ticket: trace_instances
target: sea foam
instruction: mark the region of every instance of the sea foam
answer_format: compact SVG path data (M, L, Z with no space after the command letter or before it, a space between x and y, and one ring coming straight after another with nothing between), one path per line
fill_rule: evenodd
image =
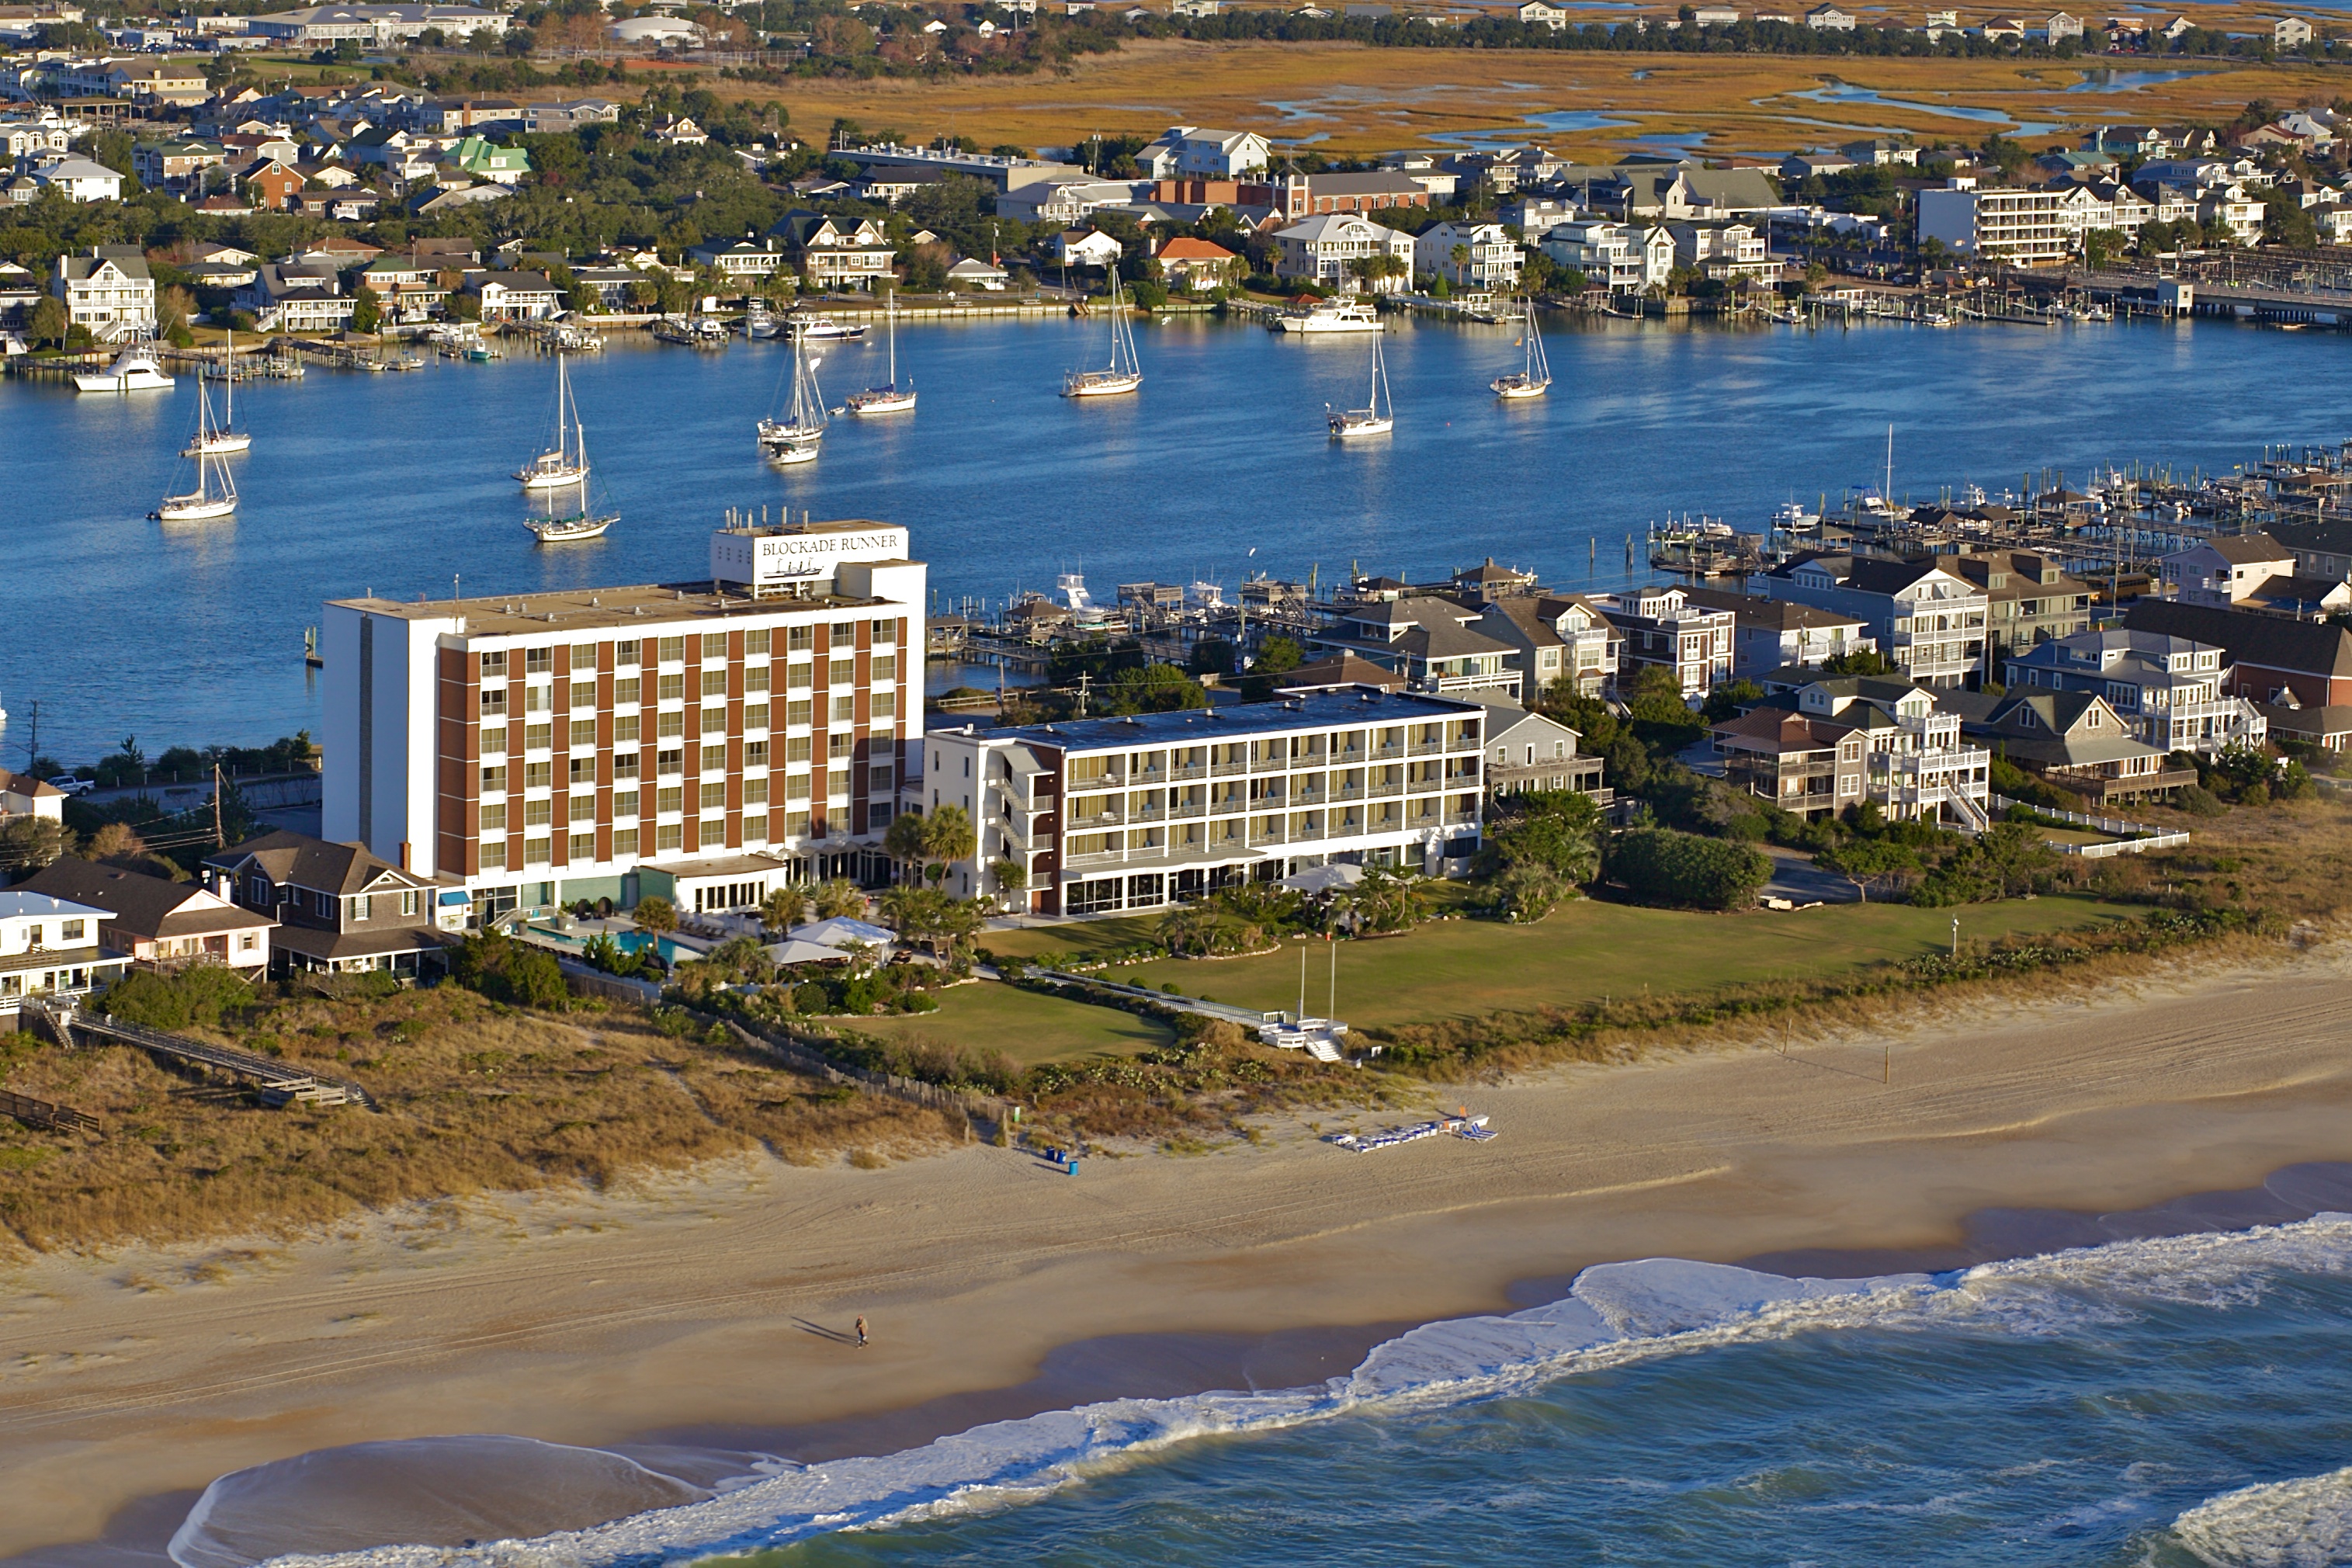
M714 1496L576 1530L454 1547L398 1545L272 1558L285 1568L633 1568L772 1548L831 1531L867 1528L1037 1498L1072 1481L1199 1436L1264 1432L1333 1417L1431 1408L1523 1393L1581 1371L1825 1330L1962 1331L2032 1337L2122 1320L2156 1302L2223 1307L2255 1300L2277 1275L2352 1273L2352 1215L2332 1213L2278 1226L2123 1241L1932 1275L1914 1273L1842 1280L1795 1279L1720 1265L1660 1258L1587 1268L1561 1300L1508 1314L1424 1324L1375 1348L1352 1373L1312 1388L1110 1401L980 1426L898 1454L834 1460L744 1479ZM2257 1517L2287 1521L2305 1494L2263 1502L2274 1489L2256 1488L2214 1500L2179 1521L2183 1542L2253 1531ZM235 1475L214 1483L172 1548L180 1568L242 1568L234 1552L203 1532L215 1493L238 1484ZM2275 1554L2215 1553L2209 1562L2255 1568L2340 1559ZM2307 1506L2309 1517L2345 1519L2341 1489Z
M2212 1568L2325 1568L2352 1561L2352 1468L2320 1475L2244 1488L2210 1499L2181 1515L2171 1527L2175 1541Z

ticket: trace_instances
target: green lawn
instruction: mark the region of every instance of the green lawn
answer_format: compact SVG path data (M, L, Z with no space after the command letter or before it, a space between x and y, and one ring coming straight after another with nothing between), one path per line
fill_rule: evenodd
M1161 1024L1122 1011L1026 992L1004 984L985 981L939 993L940 1009L935 1013L856 1020L853 1026L859 1033L893 1037L919 1034L963 1044L1003 1049L1024 1067L1107 1053L1130 1054L1172 1042L1172 1033Z
M1705 992L1724 985L1784 977L1820 977L1948 947L1956 913L1964 941L2076 929L2135 918L2134 910L2070 896L1936 910L1897 905L1835 905L1787 912L1720 916L1582 900L1565 905L1537 925L1521 927L1482 921L1435 921L1402 936L1339 944L1336 1016L1360 1026L1384 1026L1642 993ZM1104 976L1250 1007L1286 1008L1297 1005L1301 963L1296 942L1276 955L1224 961L1162 960L1106 972ZM1037 950L1115 949L1139 941L1151 921L1119 920L1015 933L990 932L987 945L1011 954L1014 933ZM1330 1004L1330 952L1315 942L1307 964L1308 1011L1319 1014Z

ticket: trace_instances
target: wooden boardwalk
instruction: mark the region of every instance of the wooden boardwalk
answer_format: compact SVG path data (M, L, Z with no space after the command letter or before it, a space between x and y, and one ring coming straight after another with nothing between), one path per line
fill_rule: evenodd
M354 1082L321 1076L272 1058L84 1012L68 1005L32 1003L65 1044L77 1045L76 1032L104 1042L135 1047L167 1059L222 1071L256 1084L265 1102L280 1107L295 1103L320 1105L357 1104L373 1110L374 1102L362 1087Z
M0 1089L0 1113L30 1126L45 1130L100 1131L102 1127L97 1118L69 1107Z

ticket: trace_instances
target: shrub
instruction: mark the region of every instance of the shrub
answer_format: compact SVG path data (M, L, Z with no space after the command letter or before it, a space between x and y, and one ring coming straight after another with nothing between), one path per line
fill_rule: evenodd
M1769 876L1769 862L1763 854L1747 845L1660 828L1643 828L1622 834L1610 846L1609 874L1639 896L1687 906L1728 910L1748 906Z
M225 1013L251 1004L254 998L247 984L229 969L214 966L194 967L169 976L143 971L132 973L109 989L96 1005L104 1013L125 1022L163 1030L176 1030L193 1026L219 1027Z

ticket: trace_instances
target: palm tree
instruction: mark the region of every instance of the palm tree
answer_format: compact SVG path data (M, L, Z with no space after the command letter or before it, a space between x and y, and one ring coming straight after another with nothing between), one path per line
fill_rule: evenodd
M944 879L950 863L970 858L976 850L976 835L970 815L958 805L940 805L922 819L922 847L925 858L931 863L925 873L935 885Z
M818 920L839 918L863 918L866 911L866 896L852 882L845 878L835 878L821 885L814 898L814 912Z
M883 847L899 871L907 865L919 862L925 858L926 819L919 814L910 812L898 816L890 824L885 835Z
M1448 255L1454 268L1454 280L1457 283L1467 282L1464 273L1472 255L1466 244L1458 243L1450 247Z
M641 899L631 911L632 919L639 929L657 934L675 930L678 924L676 908L667 899L655 896Z
M781 933L804 921L808 900L805 893L797 886L783 886L772 890L763 900L760 908L761 920L765 929Z

